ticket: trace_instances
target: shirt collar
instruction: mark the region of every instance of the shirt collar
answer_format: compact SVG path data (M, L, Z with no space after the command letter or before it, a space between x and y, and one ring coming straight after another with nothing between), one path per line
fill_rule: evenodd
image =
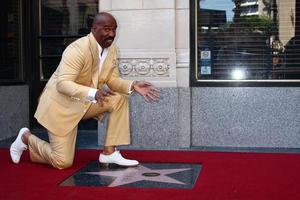
M97 43L99 54L101 54L101 49L104 53L105 50L106 52L108 48L104 48L104 49Z

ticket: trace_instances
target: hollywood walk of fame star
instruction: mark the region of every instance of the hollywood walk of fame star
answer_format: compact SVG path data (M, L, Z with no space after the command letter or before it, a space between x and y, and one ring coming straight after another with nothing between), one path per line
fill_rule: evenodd
M95 175L104 176L116 177L116 179L107 187L114 187L132 183L145 180L146 181L151 181L169 183L181 184L185 185L186 184L182 182L173 178L166 176L166 175L178 172L189 170L191 170L191 168L174 169L151 169L141 165L137 166L139 167L133 168L129 168L121 170L115 171L106 171L90 172L86 172L87 174L91 174Z

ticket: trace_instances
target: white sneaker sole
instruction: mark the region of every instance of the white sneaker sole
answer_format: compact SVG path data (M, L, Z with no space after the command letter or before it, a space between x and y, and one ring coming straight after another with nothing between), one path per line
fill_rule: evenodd
M104 168L116 168L120 167L124 168L131 167L136 167L140 164L139 163L134 165L122 165L114 163L101 163L100 161L100 166Z

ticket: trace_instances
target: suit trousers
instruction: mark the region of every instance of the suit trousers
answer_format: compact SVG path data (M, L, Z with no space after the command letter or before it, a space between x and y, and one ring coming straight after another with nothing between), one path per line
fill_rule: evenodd
M75 147L77 135L77 130L78 126L77 126L67 134L63 136L59 136L59 134L55 134L48 131L49 143L40 139L34 135L31 134L28 141L30 156L31 161L39 163L49 164L58 169L63 169L72 166L74 158L75 152ZM97 103L91 105L89 109L83 117L83 120L91 118L96 118L105 112L110 112L109 116L106 137L104 146L113 146L126 145L130 144L129 117L129 113L128 96L116 93L116 95L106 97L107 102L103 102L103 106Z

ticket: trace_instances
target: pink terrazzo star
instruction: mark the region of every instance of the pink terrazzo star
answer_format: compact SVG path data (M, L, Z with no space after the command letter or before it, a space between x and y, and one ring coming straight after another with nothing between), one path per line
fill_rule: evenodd
M95 175L104 176L116 177L116 179L107 187L114 187L132 183L145 180L148 181L160 182L169 183L181 184L185 185L186 184L182 182L170 177L166 176L166 175L178 172L189 170L191 170L191 168L174 169L150 169L141 165L137 166L139 167L132 168L128 168L123 170L113 171L107 171L91 172L87 172L87 174L91 174Z

